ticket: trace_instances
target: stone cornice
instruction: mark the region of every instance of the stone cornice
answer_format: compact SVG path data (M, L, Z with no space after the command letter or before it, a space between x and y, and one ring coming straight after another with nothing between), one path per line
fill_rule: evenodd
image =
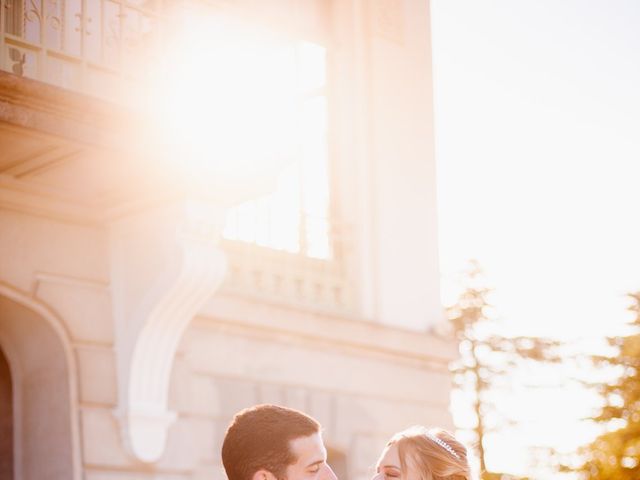
M285 336L320 345L326 344L392 358L431 365L436 370L448 371L448 364L457 357L457 348L455 342L425 331L414 331L373 322L355 317L348 317L314 312L308 309L280 304L253 301L238 295L220 293L208 301L194 322L200 326L226 329L230 328L238 333L247 332L261 332L266 335Z
M118 148L124 146L122 135L132 114L123 107L89 96L67 90L38 81L18 76L4 71L0 71L0 122L5 122L16 126L28 128L46 134L64 138L74 142L105 148Z

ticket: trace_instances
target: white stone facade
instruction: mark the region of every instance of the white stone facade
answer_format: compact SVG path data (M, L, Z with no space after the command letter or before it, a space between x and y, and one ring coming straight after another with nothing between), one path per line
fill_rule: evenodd
M342 480L364 480L389 435L415 422L452 428L448 410L450 386L448 363L456 352L452 343L429 332L442 320L439 291L428 2L414 0L339 0L307 3L324 7L330 21L332 191L340 212L342 256L331 263L294 257L275 267L284 255L221 240L225 211L234 200L165 188L169 185L129 148L130 139L114 118L124 118L119 110L74 93L0 71L0 345L8 366L0 381L13 400L0 422L9 441L0 442L0 470L23 480L212 480L224 478L219 452L225 429L235 411L257 403L277 403L306 411L322 423L331 461ZM3 46L18 42L5 32Z

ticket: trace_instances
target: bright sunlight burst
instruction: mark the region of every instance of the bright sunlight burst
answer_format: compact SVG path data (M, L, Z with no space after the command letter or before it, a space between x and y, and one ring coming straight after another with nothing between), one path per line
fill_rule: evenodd
M289 138L295 131L295 76L287 57L288 53L283 39L224 17L199 16L194 12L183 15L183 21L177 29L161 64L157 66L156 82L151 91L149 102L155 125L163 135L162 139L181 164L187 163L195 176L223 174L227 177L243 177L256 175L265 169L279 168L292 160L294 153Z
M224 237L290 252L321 258L330 257L328 210L329 204L326 80L326 50L324 46L306 41L294 41L286 36L223 16L212 17L191 12L184 14L162 63L158 65L148 103L153 120L150 125L160 134L167 161L177 163L174 167L186 168L190 181L214 182L217 177L260 181L266 172L280 172L273 192L247 201L229 211ZM266 185L264 189L273 190L273 185Z

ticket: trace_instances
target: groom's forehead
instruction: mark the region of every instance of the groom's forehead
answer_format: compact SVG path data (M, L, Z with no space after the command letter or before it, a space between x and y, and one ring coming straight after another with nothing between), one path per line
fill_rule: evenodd
M297 437L289 441L289 450L296 458L297 461L303 457L311 457L326 456L326 450L320 432L317 432L310 435Z

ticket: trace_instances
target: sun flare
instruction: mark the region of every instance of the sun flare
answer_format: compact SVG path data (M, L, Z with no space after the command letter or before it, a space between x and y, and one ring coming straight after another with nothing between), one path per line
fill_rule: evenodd
M211 173L234 177L252 175L262 168L279 168L294 156L289 138L295 133L296 92L289 51L281 41L262 32L239 26L229 19L190 16L185 23L189 28L178 28L155 78L155 84L150 90L150 104L155 126L161 132L163 140L181 164L187 163L196 174Z
M162 149L167 162L201 184L218 180L259 179L275 172L279 175L272 192L245 202L229 211L225 237L296 253L300 252L323 258L330 255L328 213L329 197L326 80L326 47L306 41L295 41L284 35L251 26L220 15L214 17L190 13L183 23L186 27L177 27L162 63L157 65L147 96L155 146Z

